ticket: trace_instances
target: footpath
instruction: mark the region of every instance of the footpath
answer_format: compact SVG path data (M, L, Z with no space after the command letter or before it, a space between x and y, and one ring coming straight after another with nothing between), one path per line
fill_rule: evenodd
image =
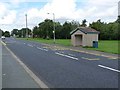
M8 90L3 88L28 88L31 90L30 88L40 88L38 84L37 84L33 78L31 78L31 77L19 63L16 59L14 55L12 55L12 54L3 44L2 47L2 90ZM21 89L23 90L25 89Z

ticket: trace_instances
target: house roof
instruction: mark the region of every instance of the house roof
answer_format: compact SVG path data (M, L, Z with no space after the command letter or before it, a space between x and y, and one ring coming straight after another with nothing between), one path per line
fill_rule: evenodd
M79 30L80 31L86 34L99 34L100 32L95 30L95 29L88 27L79 27L69 33L71 34L71 35L77 31Z

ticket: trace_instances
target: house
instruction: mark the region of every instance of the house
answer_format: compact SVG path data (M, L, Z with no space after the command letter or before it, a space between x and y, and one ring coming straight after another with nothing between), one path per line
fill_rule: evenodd
M92 47L93 45L93 41L99 42L98 41L98 36L100 32L96 31L96 30L89 27L79 27L77 28L71 32L70 31L71 37L71 42L73 46L88 46Z

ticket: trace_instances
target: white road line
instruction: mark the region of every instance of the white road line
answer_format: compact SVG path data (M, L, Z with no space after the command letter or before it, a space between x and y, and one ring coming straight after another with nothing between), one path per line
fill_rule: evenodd
M28 46L33 47L31 44L28 44Z
M82 57L82 59L91 60L99 60L99 58L90 58Z
M4 45L6 45L6 43L4 43L1 39L1 43Z
M49 51L47 49L43 49L45 51Z
M120 72L120 71L109 67L101 65L97 65L100 67L111 70L116 72Z
M44 50L42 48L38 47L36 48L42 50Z
M38 47L36 48L44 51L49 51L47 49L43 49L43 48Z
M78 58L73 57L66 55L56 52L55 53L55 54L66 57L76 60L78 60Z
M70 54L67 55L74 56L76 55Z

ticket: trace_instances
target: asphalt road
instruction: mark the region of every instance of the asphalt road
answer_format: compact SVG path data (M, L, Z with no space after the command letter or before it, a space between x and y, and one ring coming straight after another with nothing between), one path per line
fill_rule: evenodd
M6 88L41 88L39 86L28 74L20 64L21 63L17 62L16 58L7 50L5 46L2 46L2 54L1 52L2 56L2 61L1 65L2 63L2 69L1 67L2 71L2 74L0 74L2 78L2 88L3 88L2 90ZM21 89L23 90L25 89Z
M25 64L28 68L32 70L34 74L40 78L48 87L53 88L118 88L118 75L120 72L120 71L118 68L118 60L116 59L112 59L101 56L98 56L84 53L76 52L63 48L48 46L36 42L21 40L17 40L13 38L6 38L5 43L6 43L8 48Z

